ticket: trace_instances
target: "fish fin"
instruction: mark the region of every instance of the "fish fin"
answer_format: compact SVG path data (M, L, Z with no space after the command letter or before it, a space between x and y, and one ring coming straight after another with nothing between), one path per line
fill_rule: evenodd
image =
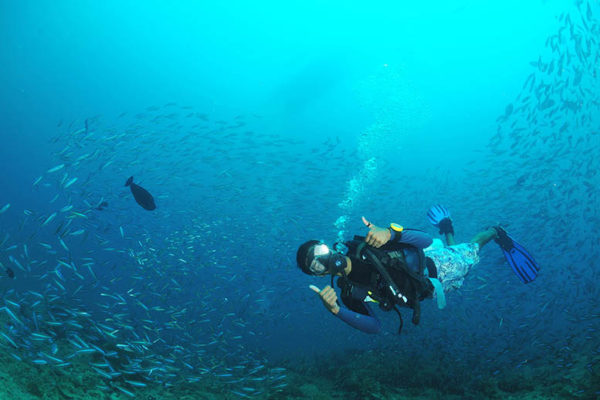
M132 176L129 178L128 179L125 184L125 186L129 186L132 182L133 184L133 176Z

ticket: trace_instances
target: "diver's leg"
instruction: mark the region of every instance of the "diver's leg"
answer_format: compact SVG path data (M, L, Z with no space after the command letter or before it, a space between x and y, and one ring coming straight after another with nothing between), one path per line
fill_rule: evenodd
M497 231L493 228L489 228L486 230L478 233L471 241L471 243L478 243L480 249L486 244L493 239L494 239L498 237Z
M455 241L453 232L449 232L445 234L445 237L447 246L452 246L456 244Z

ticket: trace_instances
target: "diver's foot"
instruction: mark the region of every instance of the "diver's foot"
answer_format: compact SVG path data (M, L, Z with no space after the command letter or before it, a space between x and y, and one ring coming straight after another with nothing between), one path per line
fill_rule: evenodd
M512 247L512 243L513 243L512 239L508 236L507 232L500 226L493 226L492 229L494 229L496 233L496 238L495 236L494 240L500 247L504 248L508 248Z

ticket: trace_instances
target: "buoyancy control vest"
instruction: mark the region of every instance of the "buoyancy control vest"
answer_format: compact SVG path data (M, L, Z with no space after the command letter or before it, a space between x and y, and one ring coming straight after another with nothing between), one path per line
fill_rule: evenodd
M428 265L423 250L412 245L395 242L389 242L380 248L375 248L366 244L363 237L355 236L353 240L344 244L348 247L347 256L354 262L360 262L368 264L372 269L370 276L370 281L367 286L352 281L346 276L338 277L338 285L342 291L342 296L352 296L352 291L355 287L360 288L367 292L370 298L377 302L382 310L389 311L393 309L398 313L400 320L399 334L403 325L401 313L396 306L411 308L413 312L412 321L416 326L420 320L420 301L433 297L434 287L424 272L427 267L430 275L435 274L435 266Z

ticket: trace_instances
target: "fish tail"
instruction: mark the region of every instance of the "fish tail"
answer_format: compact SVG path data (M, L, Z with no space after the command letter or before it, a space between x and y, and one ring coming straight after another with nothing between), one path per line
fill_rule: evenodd
M125 186L129 186L132 182L133 184L133 176L129 177L131 178L128 178L125 184Z

